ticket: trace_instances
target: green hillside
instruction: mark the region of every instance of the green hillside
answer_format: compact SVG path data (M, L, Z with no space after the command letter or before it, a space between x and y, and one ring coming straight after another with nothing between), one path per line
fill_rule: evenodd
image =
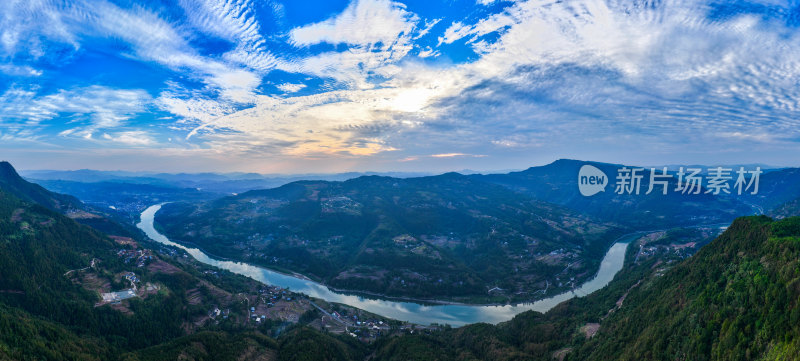
M134 252L130 245L117 244L104 234L37 203L16 196L20 189L37 189L45 200L61 197L25 184L20 187L7 187L8 182L0 182L0 360L249 360L274 360L291 356L315 355L319 351L312 348L292 349L269 337L271 329L267 327L256 328L248 325L246 316L242 319L238 314L247 313L241 298L237 299L231 292L241 295L259 286L253 281L227 274L210 276L200 272L190 263L175 263L148 251L153 257L137 265L120 256L121 252ZM298 325L289 325L287 337L303 343L305 339L321 340L337 346L332 353L358 356L363 347L357 343L343 343L334 337L309 328L297 335ZM119 302L102 302L99 293L132 287L120 276L132 271L136 273L140 288L136 297ZM231 319L222 323L205 322L208 310L216 305L231 309ZM288 348L282 355L280 348Z
M720 237L700 250L695 256L677 266L662 277L644 284L628 296L624 307L605 322L597 337L579 348L570 359L605 360L611 359L626 360L787 360L800 358L800 306L800 218L790 218L778 221L763 216L740 218Z

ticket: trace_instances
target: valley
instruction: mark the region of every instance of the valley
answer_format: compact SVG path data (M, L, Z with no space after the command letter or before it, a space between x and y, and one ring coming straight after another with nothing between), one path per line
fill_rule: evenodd
M502 360L582 360L632 357L650 349L648 358L659 359L678 350L688 356L715 353L722 360L752 352L768 355L790 355L794 343L772 343L769 349L748 336L733 343L734 353L693 348L688 335L677 343L661 338L671 332L694 332L687 320L676 323L689 328L663 333L660 320L677 311L661 312L667 299L681 299L681 272L697 272L698 267L723 268L717 259L738 250L732 263L744 265L759 256L763 265L784 264L800 228L796 228L796 200L766 210L786 219L777 222L764 216L737 219L730 228L723 222L700 225L680 225L642 230L581 215L567 207L538 201L498 186L455 175L439 178L408 179L403 195L389 204L368 189L375 186L383 195L402 184L396 179L355 179L355 185L324 182L304 182L207 201L187 199L145 208L138 217L102 211L74 200L71 207L50 208L3 196L5 207L4 239L11 243L45 238L57 226L63 243L28 243L29 250L42 249L32 261L31 275L3 270L3 275L16 275L2 284L0 322L30 332L48 327L58 334L59 349L74 349L73 359L103 354L112 359L168 359L188 354L217 359L274 359L302 355L324 359L381 360L473 359ZM227 260L194 247L194 241L173 242L164 234L178 228L164 219L190 219L195 222L209 222L211 215L222 223L206 223L196 235L214 237L231 220L245 219L230 231L248 235L261 222L275 235L282 230L287 238L272 237L270 244L287 241L290 248L315 246L296 235L329 235L355 225L356 234L374 234L358 243L365 254L406 253L408 257L428 257L435 250L439 261L454 260L463 239L485 233L485 240L502 251L515 234L540 235L532 244L554 248L545 254L556 260L550 274L565 280L574 260L554 252L568 244L576 255L585 256L595 247L606 245L588 276L559 287L545 279L544 288L531 288L528 302L512 302L507 296L489 305L469 305L446 298L433 300L440 304L425 304L328 288L320 275L300 276L306 268L270 267L232 255ZM0 184L15 185L4 189L53 207L53 200L68 199L21 180L9 167ZM29 345L9 348L6 355L50 355L47 350ZM82 310L83 322L45 311L52 307ZM93 218L95 226L116 231L107 237L75 222ZM768 283L791 277L791 269L782 266L779 277L762 268ZM31 276L49 272L54 282L30 283ZM728 308L725 314L733 320L756 315ZM684 302L699 302L697 308L710 297L690 293ZM661 342L665 348L635 349L640 342ZM358 220L383 220L360 232ZM792 304L761 300L772 307L787 307L791 319ZM786 321L764 319L777 330L787 327ZM67 293L83 298L76 306L65 302ZM427 236L429 228L448 237L440 241ZM272 251L268 248L232 248L238 252ZM0 346L17 337L0 332ZM138 218L138 228L115 221ZM7 255L25 255L27 251L7 248ZM437 215L426 222L419 223L419 215ZM366 204L381 213L365 215ZM658 290L679 290L665 298ZM52 270L36 259L51 259ZM542 262L548 260L543 253L530 259ZM511 229L530 229L524 233L504 233ZM781 293L773 286L765 286L775 296ZM649 321L630 322L637 317L651 317ZM18 267L9 257L2 264ZM711 322L723 331L721 320ZM299 213L313 216L294 220ZM124 337L128 343L119 343L115 337ZM621 340L631 346L615 347ZM464 228L479 232L457 233ZM483 296L466 300L491 300ZM58 215L58 210L76 220ZM776 198L791 199L790 193Z

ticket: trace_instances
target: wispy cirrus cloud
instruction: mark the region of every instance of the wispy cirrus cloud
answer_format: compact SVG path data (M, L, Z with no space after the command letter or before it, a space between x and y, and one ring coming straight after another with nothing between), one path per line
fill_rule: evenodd
M223 58L230 62L244 65L253 70L263 73L275 68L278 60L267 48L267 43L260 31L260 25L255 13L253 2L248 0L205 0L201 1L181 1L181 5L186 11L190 20L200 31L226 39L236 45L233 49L223 54Z
M79 1L66 3L44 0L36 0L29 2L12 2L6 5L9 9L3 20L2 39L9 39L4 43L7 56L50 57L49 53L67 46L74 52L81 48L81 44L96 39L107 39L120 41L124 46L116 48L122 57L129 57L146 62L153 62L176 71L189 71L209 86L219 91L220 95L239 102L246 102L256 86L260 83L260 78L250 70L232 64L223 56L204 56L188 42L191 35L162 17L156 12L137 5L122 7L106 1ZM231 35L237 31L258 30L252 21L246 21L237 28L236 22L243 20L224 12L213 19L220 20L219 31ZM252 31L248 33L239 33L243 46L256 46L260 44ZM27 13L34 14L33 18L20 16ZM246 59L239 59L241 63L252 64ZM62 61L64 59L54 58L50 62ZM59 56L63 56L64 51L58 51ZM252 68L259 68L266 65L262 64ZM217 9L209 5L211 10ZM39 26L45 23L49 26Z
M11 128L16 128L19 132L31 133L33 129L41 127L43 122L55 119L64 113L69 115L67 125L72 125L69 129L61 131L61 135L79 135L90 140L94 132L98 130L116 128L124 125L127 121L146 110L148 104L151 100L150 95L141 90L114 89L100 86L89 86L89 87L58 91L49 95L38 96L32 91L17 89L8 89L0 98L0 123Z

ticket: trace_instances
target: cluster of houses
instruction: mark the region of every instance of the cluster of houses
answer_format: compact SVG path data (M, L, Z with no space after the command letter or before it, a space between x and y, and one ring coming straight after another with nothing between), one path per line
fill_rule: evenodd
M277 302L281 300L291 301L297 297L294 294L280 287L274 286L269 286L258 290L261 303L265 305L268 309L274 307ZM265 314L258 314L256 308L257 307L250 307L249 314L250 319L257 324L259 324L268 318Z
M381 320L370 319L361 321L358 316L359 315L354 314L349 316L342 315L337 311L333 311L330 315L337 320L349 326L361 328L365 328L369 330L377 331L382 330L389 330L389 325Z
M228 318L230 314L230 309L228 309L222 310L217 307L215 307L209 312L209 316L211 319L215 319L218 317L222 317L222 319L228 319Z
M696 244L695 242L691 242L686 244L680 245L666 245L646 246L642 246L638 255L637 258L642 257L649 257L654 256L659 253L663 253L674 252L674 255L681 259L689 258L693 254L694 248L693 248Z
M136 291L137 287L137 283L141 282L140 281L140 280L136 274L132 272L128 272L124 274L124 279L125 279L130 282L132 286L132 290Z
M274 286L268 286L270 287L263 288L259 290L259 294L261 295L262 299L267 305L267 307L273 307L274 303L284 298L288 301L292 301L292 293L280 287Z
M137 297L136 291L137 289L137 284L141 280L132 272L127 272L123 274L123 278L131 283L132 288L116 292L101 293L102 301L95 306L97 306L108 303L118 303L123 300L130 298Z
M157 251L161 254L173 258L177 258L179 254L179 252L177 248L165 246L161 246Z
M152 255L148 249L140 250L134 250L122 249L117 252L117 256L123 258L124 263L134 263L140 268L145 266L147 262L153 259Z
M219 277L218 272L214 270L205 270L203 273L207 275L218 277Z
M251 307L250 310L250 318L255 322L259 325L262 321L266 320L266 315L258 315L257 316L255 307Z
M140 284L141 280L134 272L126 272L122 274L122 279L126 280L131 284L131 288L115 292L101 293L102 301L94 306L98 306L110 303L115 304L119 303L123 300L139 296L141 294L137 294L137 285ZM152 291L156 291L160 288L154 284L146 283L145 292Z
M334 212L338 210L356 210L360 205L359 203L354 201L350 198L345 196L337 196L321 200L321 207L323 212Z

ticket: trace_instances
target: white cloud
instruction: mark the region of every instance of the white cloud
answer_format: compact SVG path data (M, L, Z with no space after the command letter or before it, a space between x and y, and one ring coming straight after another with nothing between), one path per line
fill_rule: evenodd
M277 88L282 91L288 93L293 93L301 90L307 87L306 86L305 84L297 83L284 83L282 84L276 85Z
M426 47L425 49L421 49L417 55L418 57L422 58L435 57L441 55L440 51L431 49L430 47Z
M472 23L454 21L440 39L441 44L466 39L479 56L474 62L445 66L402 61L415 46L413 40L425 31L416 29L417 17L403 8L386 1L354 2L341 14L320 23L295 28L289 36L298 47L322 42L350 44L346 52L327 52L278 64L281 69L337 79L349 88L302 97L257 97L252 108L226 113L199 122L192 135L203 129L213 148L235 143L239 149L254 149L280 143L283 153L301 157L311 154L375 154L398 148L428 147L432 144L451 150L483 142L504 149L564 145L565 137L595 136L599 142L612 142L620 134L662 145L689 132L693 137L681 141L713 144L715 140L777 142L760 136L780 127L782 134L797 134L796 112L800 109L800 90L795 86L800 70L799 38L764 27L756 18L744 16L714 21L705 20L702 5L680 2L645 8L628 8L623 4L591 0L565 3L516 2L501 12ZM369 23L365 9L381 8L373 13L392 18L381 23L397 22L392 31L382 27L364 34L347 30ZM438 49L426 47L416 52L420 58L438 55ZM425 150L426 154L474 154L455 151L436 153ZM754 134L741 131L746 127L754 127Z
M764 21L762 15L732 14L729 18L707 19L708 4L697 1L658 2L650 6L595 0L559 2L530 1L502 2L506 9L479 19L422 19L400 3L384 0L353 0L343 12L320 22L300 26L269 38L271 43L286 39L287 54L277 59L268 49L252 2L242 0L182 2L190 23L186 24L143 6L124 7L101 1L57 3L46 1L0 3L0 59L15 59L0 67L1 72L35 76L41 72L16 60L15 56L45 60L49 54L70 54L83 46L86 39L104 38L118 40L123 57L162 66L202 84L192 91L164 90L154 104L180 118L170 129L185 130L196 147L208 147L210 151L271 152L292 158L324 155L367 156L398 150L398 157L432 159L431 154L483 154L469 146L481 145L510 152L532 146L571 146L575 139L593 137L607 143L627 141L632 149L651 147L661 149L670 139L704 148L723 142L775 143L800 138L797 116L800 107L800 35L776 21ZM21 90L13 86L0 97L0 123L18 134L65 113L77 125L61 134L75 136L108 135L108 141L135 143L147 134L124 134L129 119L146 110L150 99L109 89L82 86L39 95L34 87ZM322 77L325 84L316 95L294 96L305 84L277 83L280 96L258 94L262 78L273 69ZM230 51L212 56L192 47L201 35L230 41ZM464 43L476 53L470 62L449 64L447 51ZM422 37L445 27L435 25L441 20L450 25L442 32L438 43L455 45L438 48ZM21 14L31 14L35 24L52 24L41 29L29 25ZM63 52L46 51L55 41ZM476 0L479 5L499 4L490 0ZM310 47L322 43L338 45L334 47ZM419 60L435 56L437 61Z
M68 48L74 50L79 48L77 37L69 27L63 16L64 9L54 2L46 0L31 0L27 1L0 1L0 36L1 54L8 58L12 58L18 55L23 55L38 59L47 55L47 50L44 43L44 39L56 39Z
M385 0L355 0L341 13L325 21L295 28L290 31L290 42L296 46L306 46L320 43L347 44L349 48L345 51L331 51L303 58L289 60L278 65L279 69L291 72L310 74L325 78L332 78L347 85L362 89L372 88L376 84L369 79L376 77L391 78L403 69L397 65L414 47L413 40L430 30L437 20L427 22L423 29L418 29L419 17L407 10L403 4Z
M470 34L472 28L460 22L456 21L451 24L451 26L446 29L444 35L439 38L439 44L444 43L449 44L466 36Z
M437 158L443 158L464 157L485 157L485 155L466 154L464 153L452 152L454 153L444 153L434 154L430 155L430 157Z
M103 139L129 146L150 146L156 143L154 139L146 132L142 131L126 131L122 132L117 132L112 134L106 133L103 134Z
M42 75L42 71L31 67L27 65L20 66L11 64L0 64L0 72L4 73L11 76L30 77L37 77Z
M210 122L220 116L233 112L235 108L225 102L221 102L211 99L205 98L197 94L179 94L171 92L164 92L157 98L155 103L159 108L182 118L181 121L204 122Z
M499 104L500 109L528 109L528 114L551 114L524 121L524 116L509 124L509 128L496 132L494 144L505 146L519 145L519 140L508 141L503 132L531 126L555 139L562 139L567 134L578 135L588 128L599 135L641 133L640 138L661 134L661 143L670 142L669 138L701 142L701 147L719 143L719 137L740 141L775 142L762 136L781 128L780 134L797 134L798 119L792 114L800 110L800 92L794 84L800 79L800 40L747 14L716 21L706 20L703 5L679 2L644 8L625 8L599 0L543 5L537 2L522 2L512 5L501 14L481 20L472 25L456 24L447 30L441 41L451 42L455 39L501 31L499 38L492 43L481 41L472 43L480 57L477 61L451 69L451 75L468 79L461 89L474 88L468 93L462 92L463 104L447 106L476 109L476 95L491 101L487 105ZM535 124L550 124L548 118L558 121L569 128L559 132ZM474 126L468 122L458 125L479 132L488 130L484 125ZM755 133L742 133L745 127Z
M769 142L776 141L775 136L771 134L767 133L758 133L732 132L725 132L718 134L719 137L726 138L731 138L737 140L749 141L753 141L763 143Z
M436 26L440 21L441 23L442 18L437 18L439 19L426 20L424 26L419 30L416 33L414 40L416 40L428 34L434 26Z
M170 24L153 13L143 9L123 9L111 4L102 3L92 8L97 18L95 25L99 31L107 33L112 36L122 38L130 44L136 55L144 60L154 61L175 69L187 69L199 72L202 80L219 91L221 96L235 102L247 103L253 100L252 96L261 78L253 72L227 63L218 59L201 56L188 43L182 34Z
M216 140L219 146L225 146L227 140L235 140L237 144L255 147L285 143L280 149L283 153L298 156L328 154L367 155L397 149L385 143L383 129L399 130L416 126L415 122L408 121L423 113L434 90L422 89L383 88L379 89L335 91L314 95L285 98L260 96L254 107L227 114L204 122L189 134L193 136L203 130L210 131L204 137ZM220 133L213 130L227 130Z
M354 0L342 13L325 21L296 28L291 30L290 37L293 44L300 46L311 45L324 42L336 44L342 43L354 45L366 45L380 43L386 45L395 43L402 34L408 35L412 32L418 19L414 14L405 10L405 5L387 0Z
M403 69L395 64L406 56L412 49L412 45L396 44L392 48L378 51L362 48L357 48L344 52L327 52L298 60L292 63L286 64L280 68L290 72L310 74L325 78L330 78L357 88L366 89L374 87L375 83L369 80L372 77L392 78Z
M520 15L507 12L494 14L471 25L467 25L457 21L452 23L445 31L442 37L439 37L439 44L449 44L466 37L472 36L476 38L488 34L503 30L517 23L518 19L513 15Z
M261 46L265 43L259 31L260 27L255 17L252 0L212 0L190 1L183 0L179 2L186 11L190 19L200 30L213 35L233 41L239 41L256 46Z

